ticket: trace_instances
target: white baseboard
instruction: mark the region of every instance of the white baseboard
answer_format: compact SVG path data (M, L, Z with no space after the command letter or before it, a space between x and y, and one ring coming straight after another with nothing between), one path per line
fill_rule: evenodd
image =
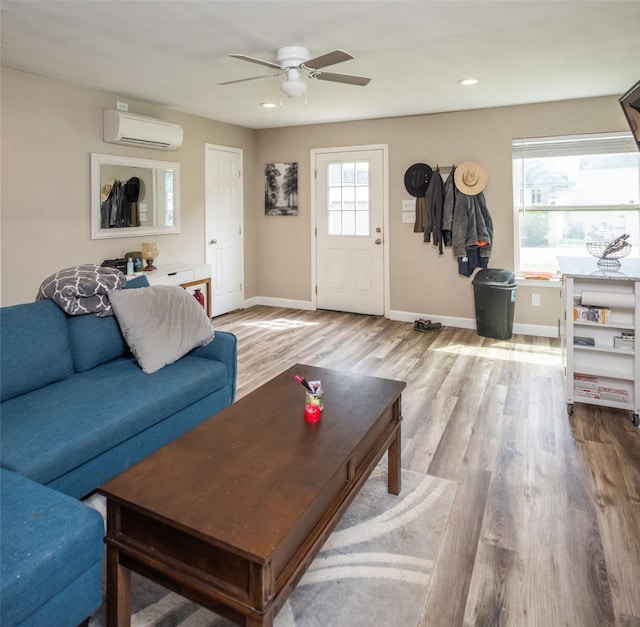
M256 296L245 300L244 303L245 308L260 305L285 308L308 310L313 310L314 308L311 302L307 301Z
M457 328L476 329L476 320L468 318L441 316L429 314L422 314L400 311L391 311L389 317L390 319L399 321L412 322L420 318L425 319L429 319L435 322L439 322L445 326L449 326ZM534 336L555 338L559 337L557 326L514 323L513 328L513 333Z
M451 326L456 328L475 329L475 319L447 316L442 316L393 310L389 312L389 319L398 321L413 322L420 318L425 319L429 319L433 322L439 322L444 326Z
M559 330L557 326L514 323L513 328L513 332L519 334L541 337L559 338Z
M420 318L429 319L435 322L439 322L444 326L467 329L476 329L476 319L448 316L442 316L402 311L390 310L388 318L391 320L407 322L413 322ZM245 308L260 305L305 310L311 311L315 309L310 301L303 301L257 296L245 300L244 304ZM534 336L555 338L559 337L557 326L513 323L513 333Z

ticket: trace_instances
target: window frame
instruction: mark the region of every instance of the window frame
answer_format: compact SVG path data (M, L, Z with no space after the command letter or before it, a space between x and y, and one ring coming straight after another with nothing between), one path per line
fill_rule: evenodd
M577 212L595 211L599 212L628 211L636 211L640 213L640 156L632 134L626 131L605 133L516 138L512 139L512 195L514 223L514 267L519 274L536 273L535 269L521 267L522 258L522 248L521 227L522 217L528 212ZM638 202L631 204L614 204L608 205L598 204L572 205L561 204L555 205L538 205L526 198L527 194L537 193L538 201L542 201L541 190L520 185L519 174L524 171L526 160L543 157L588 156L619 154L634 153L638 156ZM640 245L640 232L633 234L634 244ZM567 252L570 256L572 248L568 248Z

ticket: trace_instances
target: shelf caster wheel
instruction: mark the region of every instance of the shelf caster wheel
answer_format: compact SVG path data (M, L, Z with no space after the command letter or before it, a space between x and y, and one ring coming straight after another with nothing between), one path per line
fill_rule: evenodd
M631 419L633 425L637 427L640 426L640 415L636 413L633 413Z
M569 416L573 415L574 411L574 404L572 403L568 403L567 406L567 412Z

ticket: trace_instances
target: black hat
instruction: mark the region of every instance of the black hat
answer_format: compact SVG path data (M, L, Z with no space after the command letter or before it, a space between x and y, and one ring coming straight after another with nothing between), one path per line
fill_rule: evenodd
M407 190L413 197L421 197L425 196L432 173L432 168L426 164L422 163L416 163L409 167L405 173L404 178L404 183Z

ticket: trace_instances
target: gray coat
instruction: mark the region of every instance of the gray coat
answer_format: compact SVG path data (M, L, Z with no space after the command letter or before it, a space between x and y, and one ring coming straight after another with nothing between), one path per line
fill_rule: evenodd
M492 220L486 204L485 196L482 192L476 195L467 195L457 190L454 211L452 228L453 250L455 257L465 257L466 249L475 246L480 246L479 251L480 257L490 257L493 239L493 229Z
M453 217L457 192L455 185L454 178L455 166L454 166L444 184L443 190L444 196L443 209L442 232L444 243L445 246L450 247L452 246Z
M439 247L440 254L443 254L442 224L443 218L443 203L444 199L443 188L443 181L438 168L431 177L425 197L426 207L427 209L423 240L425 242L430 242L433 236L433 244Z

